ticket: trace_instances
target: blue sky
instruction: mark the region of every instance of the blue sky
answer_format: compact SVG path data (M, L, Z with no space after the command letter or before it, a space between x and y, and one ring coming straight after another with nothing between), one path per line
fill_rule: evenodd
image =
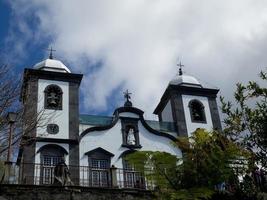
M48 56L47 48L51 46L56 49L55 57L60 60L74 72L84 74L81 90L80 113L111 115L115 108L123 104L123 91L128 89L133 93L132 100L135 106L145 111L145 115L149 118L155 118L152 113L160 99L170 80L176 76L178 70L176 66L177 60L181 60L185 66L184 70L186 74L195 76L202 83L220 88L220 94L232 101L233 94L236 82L246 82L250 80L258 80L257 74L262 70L266 69L267 63L266 51L267 43L267 2L263 0L256 1L250 0L230 0L218 1L208 0L201 2L190 0L152 0L127 0L123 1L117 0L110 1L106 0L70 1L59 0L55 1L45 0L16 0L12 1L0 0L0 52L3 61L8 63L15 73L21 74L25 67L30 67Z

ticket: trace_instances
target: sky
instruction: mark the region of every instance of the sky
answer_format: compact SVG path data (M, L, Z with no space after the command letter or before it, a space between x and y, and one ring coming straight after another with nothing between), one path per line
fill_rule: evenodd
M52 46L55 50L54 57L62 61L74 73L84 73L80 91L80 113L89 114L111 115L116 107L122 106L124 101L123 92L127 89L131 92L133 105L145 111L146 118L157 119L152 113L159 101L170 80L176 76L178 71L177 62L181 61L184 66L184 73L195 77L203 84L221 89L219 94L232 101L236 82L246 83L250 80L259 80L258 75L261 70L266 70L267 64L267 0L201 0L197 1L189 0L66 0L0 0L0 61L8 64L16 74L22 74L24 67L31 67L38 62L48 57L48 48Z

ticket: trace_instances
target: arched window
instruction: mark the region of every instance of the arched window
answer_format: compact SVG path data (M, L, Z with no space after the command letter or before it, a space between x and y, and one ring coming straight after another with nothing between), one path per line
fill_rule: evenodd
M54 180L54 172L55 166L59 163L64 161L64 157L69 153L62 147L54 144L49 144L41 147L37 152L38 153L40 152L41 163L40 174L40 178L41 184L52 184Z
M194 99L189 102L189 108L191 117L191 121L197 123L206 123L205 111L204 106L199 100Z
M45 92L45 109L50 109L61 110L62 108L62 91L60 87L56 85L52 84L53 85L48 85L45 89L44 94Z
M130 150L127 151L123 152L122 158L123 170L123 183L125 188L139 188L144 189L145 187L145 179L142 172L136 170L133 165L131 165L125 157L129 154L135 151Z

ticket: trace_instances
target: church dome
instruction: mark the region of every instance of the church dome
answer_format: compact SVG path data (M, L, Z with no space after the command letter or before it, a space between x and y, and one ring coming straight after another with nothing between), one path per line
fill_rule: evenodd
M54 59L47 59L45 60L44 60L34 65L33 68L36 69L50 71L56 72L71 73L71 72L61 61Z
M169 85L178 85L189 86L202 87L200 83L195 77L187 75L176 75L169 83Z

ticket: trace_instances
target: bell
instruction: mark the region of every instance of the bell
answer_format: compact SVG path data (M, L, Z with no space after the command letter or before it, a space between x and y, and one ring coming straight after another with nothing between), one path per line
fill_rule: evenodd
M57 98L56 93L52 92L51 91L49 98L48 96L49 102L49 104L54 106L57 105L57 101L56 103Z

